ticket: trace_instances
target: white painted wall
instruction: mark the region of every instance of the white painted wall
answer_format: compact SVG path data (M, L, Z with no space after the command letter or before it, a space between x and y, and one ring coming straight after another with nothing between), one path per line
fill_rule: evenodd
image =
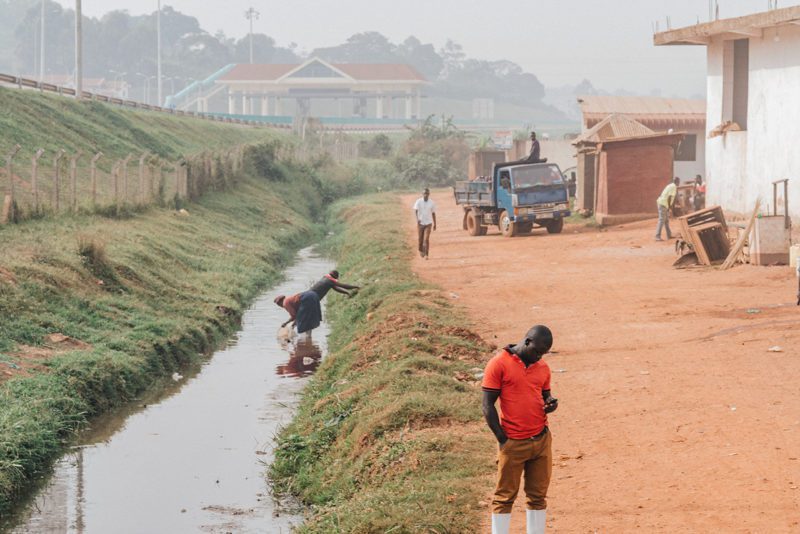
M766 29L762 37L750 39L750 71L748 101L748 131L732 132L706 141L707 204L721 204L725 209L747 214L753 208L756 198L761 197L763 206L773 207L772 181L789 177L789 204L792 217L800 221L800 151L797 147L800 136L800 27L786 27ZM728 54L723 40L718 37L708 47L708 89L707 128L709 132L722 123L723 114L723 69ZM784 207L779 199L779 211Z

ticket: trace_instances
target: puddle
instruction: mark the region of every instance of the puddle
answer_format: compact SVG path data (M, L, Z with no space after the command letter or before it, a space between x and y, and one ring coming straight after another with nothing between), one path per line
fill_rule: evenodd
M332 263L305 248L286 274L287 281L263 294L243 317L241 330L199 368L182 371L183 376L163 390L97 421L82 437L79 444L59 461L49 482L18 515L14 525L0 528L13 533L158 533L162 532L251 533L287 533L303 519L276 509L264 473L272 457L273 439L279 427L290 421L301 389L320 363L328 331L325 322L313 332L313 339L279 339L280 324L289 316L272 302L276 294L293 294L309 288L314 281L333 268Z

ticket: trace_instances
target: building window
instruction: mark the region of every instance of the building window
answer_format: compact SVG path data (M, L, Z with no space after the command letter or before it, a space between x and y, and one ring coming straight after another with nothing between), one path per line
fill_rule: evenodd
M685 161L694 162L697 158L697 134L687 134L675 150L675 161Z
M726 41L723 59L723 122L733 121L743 130L747 130L749 79L749 39L741 39L733 41Z

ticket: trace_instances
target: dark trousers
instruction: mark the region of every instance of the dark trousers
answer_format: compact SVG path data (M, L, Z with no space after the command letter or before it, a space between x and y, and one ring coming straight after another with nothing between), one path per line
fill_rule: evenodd
M430 235L432 228L432 224L424 225L418 223L418 249L420 253L424 257L428 257Z

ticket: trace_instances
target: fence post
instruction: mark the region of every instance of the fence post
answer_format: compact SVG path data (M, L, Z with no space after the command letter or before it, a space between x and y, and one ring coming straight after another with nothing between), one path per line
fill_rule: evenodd
M54 159L54 169L55 173L54 178L54 192L53 190L54 199L53 204L55 209L55 213L58 214L60 210L60 160L64 157L65 151L61 148L56 155Z
M2 213L0 213L0 223L5 223L16 220L17 216L17 208L15 202L15 191L13 169L13 158L21 148L20 144L16 144L9 153L6 158L6 172L8 181L6 194L4 200L2 208Z
M120 208L119 187L119 178L120 168L123 160L119 160L113 165L112 170L112 174L114 194L114 202L117 213L118 213Z
M38 214L39 210L39 202L38 179L38 161L44 153L46 151L42 148L39 148L36 152L32 158L31 184L33 196L34 204L34 212Z
M138 182L139 192L138 199L140 204L144 204L144 168L145 160L149 154L146 152L141 155L139 159L138 174Z
M128 201L128 168L129 162L132 158L134 154L130 154L122 160L122 168L123 186L123 190L124 198L123 200L126 204Z
M97 161L103 156L103 152L98 152L92 157L90 165L90 176L92 195L92 210L96 209L97 199L97 190L96 167Z
M70 158L70 176L71 198L71 210L73 214L77 212L77 162L82 157L83 151L79 149L74 156Z

